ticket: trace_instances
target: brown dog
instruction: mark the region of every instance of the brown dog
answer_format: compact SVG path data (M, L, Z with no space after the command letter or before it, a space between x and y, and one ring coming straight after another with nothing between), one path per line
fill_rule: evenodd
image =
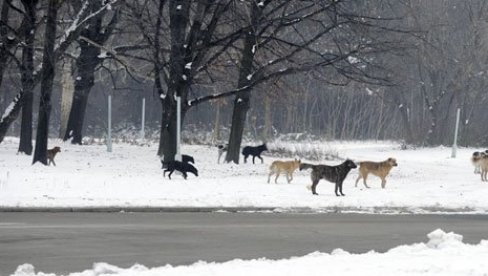
M363 178L363 183L366 188L370 188L366 183L367 178L369 173L370 173L381 178L382 182L381 184L382 188L385 188L386 182L386 177L389 173L393 166L397 166L396 158L389 158L382 162L377 162L367 161L359 162L360 167L359 168L359 175L356 181L355 186L356 188L360 179Z
M55 147L47 150L47 154L48 164L49 166L52 162L55 167L56 165L54 159L57 153L60 152L61 152L61 148L57 146Z
M277 180L281 172L286 172L286 177L289 184L293 178L293 172L297 169L299 168L301 161L296 159L292 161L275 161L271 164L270 168L270 172L268 178L268 184L270 181L270 177L274 174L276 174L275 183L277 183Z

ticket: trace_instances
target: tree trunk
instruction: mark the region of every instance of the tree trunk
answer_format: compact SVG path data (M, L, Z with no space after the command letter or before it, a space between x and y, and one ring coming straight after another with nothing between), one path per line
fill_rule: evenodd
M34 154L33 163L40 162L47 165L47 149L48 139L49 121L51 109L51 97L54 75L55 75L54 66L55 62L54 57L54 47L56 35L57 1L58 0L50 0L48 6L46 27L45 28L45 38L43 56L43 73L41 83L41 90L39 111L35 150Z
M7 109L0 119L0 143L3 142L3 141L10 126L17 118L20 112L22 104L23 96L23 91L22 91L17 94L12 102L7 108Z
M25 11L25 16L24 23L26 24L26 28L24 28L25 45L23 49L22 60L22 73L21 77L22 87L24 94L22 102L22 115L20 139L18 152L24 153L28 155L32 154L33 147L32 142L33 95L34 85L34 48L35 30L36 10L37 0L31 1L24 1L21 3L23 3Z
M231 130L226 158L226 162L234 162L235 164L239 164L239 159L240 151L247 113L250 107L251 89L245 89L237 93L234 102ZM255 52L257 49L256 32L256 28L259 16L260 9L257 5L257 3L251 2L251 23L253 27L248 30L244 39L244 46L242 50L242 55L240 63L238 86L240 88L246 87L252 81L252 68Z
M271 96L267 94L265 97L265 101L264 120L264 125L262 137L263 141L267 141L269 137L271 126Z
M221 105L222 107L221 101L218 101L216 104L216 112L214 126L214 132L213 139L215 143L219 141L220 139L220 125L221 109Z
M60 127L59 138L64 139L66 132L70 112L70 108L72 105L74 94L74 89L71 70L71 63L69 60L65 60L62 71L62 85L61 102Z
M64 138L62 139L65 141L71 138L71 144L77 144L82 145L82 132L84 119L88 100L88 93L84 90L78 89L80 90L75 90L73 98L67 126Z
M100 48L85 40L79 40L80 50L80 54L76 61L77 75L74 79L74 91L73 98L67 125L63 140L65 141L71 139L71 144L82 144L83 132L83 127L88 99L89 94L94 84L95 75L95 70L102 60L99 56L101 52ZM99 44L103 44L106 39L105 34L102 34L102 16L98 16L90 19L90 28L84 29L81 34L81 36ZM100 3L92 5L92 11L98 10L101 6L101 1Z
M161 130L160 141L157 155L162 156L165 162L173 161L176 153L176 101L175 96L181 96L181 127L183 124L183 119L188 107L186 104L187 100L187 94L189 87L188 83L191 79L191 73L189 68L186 68L186 64L191 61L187 60L192 50L191 47L192 45L185 42L187 27L189 23L190 9L190 1L170 1L169 4L171 47L169 63L169 77L168 90L162 102L163 107L163 111L161 123ZM160 95L163 95L161 90Z
M9 52L8 45L8 28L1 26L0 27L0 88L3 81L3 76L6 68L6 64L8 59L8 50ZM0 16L0 20L6 24L8 23L8 19L10 7L10 4L11 0L4 0L1 7Z

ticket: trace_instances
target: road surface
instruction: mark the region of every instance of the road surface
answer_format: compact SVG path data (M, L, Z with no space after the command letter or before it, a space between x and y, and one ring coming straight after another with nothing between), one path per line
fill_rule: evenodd
M220 262L237 258L247 259L265 257L275 259L304 255L315 251L328 252L338 248L357 253L366 252L372 249L382 252L398 245L426 241L426 234L438 228L462 234L465 242L477 243L482 239L488 239L488 216L470 215L375 215L353 214L290 214L268 213L44 213L35 212L31 213L0 213L0 275L8 275L16 270L18 265L25 263L33 264L37 271L56 273L76 272L91 268L94 262L105 262L121 267L129 267L138 262L148 267L162 266L168 263L174 265L189 264L200 260Z

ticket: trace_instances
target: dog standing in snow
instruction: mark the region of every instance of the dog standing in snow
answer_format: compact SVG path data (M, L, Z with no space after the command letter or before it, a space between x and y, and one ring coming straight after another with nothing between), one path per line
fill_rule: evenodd
M321 178L335 184L335 192L336 196L345 196L342 190L343 182L347 176L351 169L357 168L357 165L351 160L348 159L341 164L336 166L320 165L314 165L303 163L299 165L300 170L308 169L312 169L311 176L312 181L312 185L306 188L311 188L313 195L319 195L316 191L316 187Z
M384 189L386 185L386 177L389 173L392 168L398 165L395 158L389 158L386 160L381 162L377 162L367 161L359 162L359 175L356 180L355 187L357 187L358 183L361 178L363 179L363 183L366 188L370 188L365 181L370 173L381 178L382 182L381 185Z
M293 178L293 172L298 169L301 163L301 160L295 159L292 161L275 161L271 164L270 168L270 172L268 176L268 180L267 183L271 182L270 181L270 177L274 174L276 174L275 183L277 183L277 180L280 175L281 171L286 173L287 182L290 183Z
M244 156L244 163L247 163L247 159L249 155L252 155L253 157L253 164L255 164L255 157L257 157L262 160L261 161L262 163L264 162L262 157L261 156L262 152L268 150L266 143L261 144L263 145L252 147L254 146L247 146L243 148L242 153Z
M56 166L56 162L55 164L54 159L57 153L61 152L61 148L58 146L55 147L51 149L48 149L47 152L48 165L52 164L51 163L55 166Z

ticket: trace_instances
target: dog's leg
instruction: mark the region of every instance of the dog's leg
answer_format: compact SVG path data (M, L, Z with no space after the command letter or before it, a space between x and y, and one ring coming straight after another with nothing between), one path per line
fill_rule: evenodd
M290 183L293 179L293 173L288 173L287 177L288 179L288 183Z
M362 177L361 174L359 174L357 180L356 178L355 187L357 187L359 181Z
M269 172L267 183L269 184L270 182L270 178L274 173L274 171L272 170L270 170L270 174Z
M170 174L169 172L168 177L171 181L171 176L174 171L175 170L170 170Z
M262 165L264 162L263 158L259 155L258 154L258 158L262 159L261 160Z
M339 191L342 196L346 196L345 195L342 190L343 186L343 181L340 181L339 184Z
M316 187L318 184L319 180L318 179L314 179L316 180L313 180L312 186L311 188L313 195L318 195L318 193L316 191Z
M56 165L56 164L53 158L51 161L52 162L55 167Z
M218 164L220 164L220 161L222 153L219 149L218 156Z
M363 179L363 183L365 187L369 189L371 187L368 186L366 182L368 175L369 174L366 174L362 176Z
M381 179L382 181L381 185L383 189L385 188L386 184L386 180L383 176Z
M339 191L339 182L338 180L335 184L335 192L336 196L340 196Z
M247 162L248 155L244 155L244 163L248 163Z
M277 184L277 180L280 175L281 171L279 169L276 173L275 182L275 184Z
M255 157L257 156L253 155L253 160L252 158L253 164L255 164Z
M168 170L167 169L163 171L163 177L165 177L166 172L170 170Z
M187 173L183 171L182 174L185 180L187 179Z

